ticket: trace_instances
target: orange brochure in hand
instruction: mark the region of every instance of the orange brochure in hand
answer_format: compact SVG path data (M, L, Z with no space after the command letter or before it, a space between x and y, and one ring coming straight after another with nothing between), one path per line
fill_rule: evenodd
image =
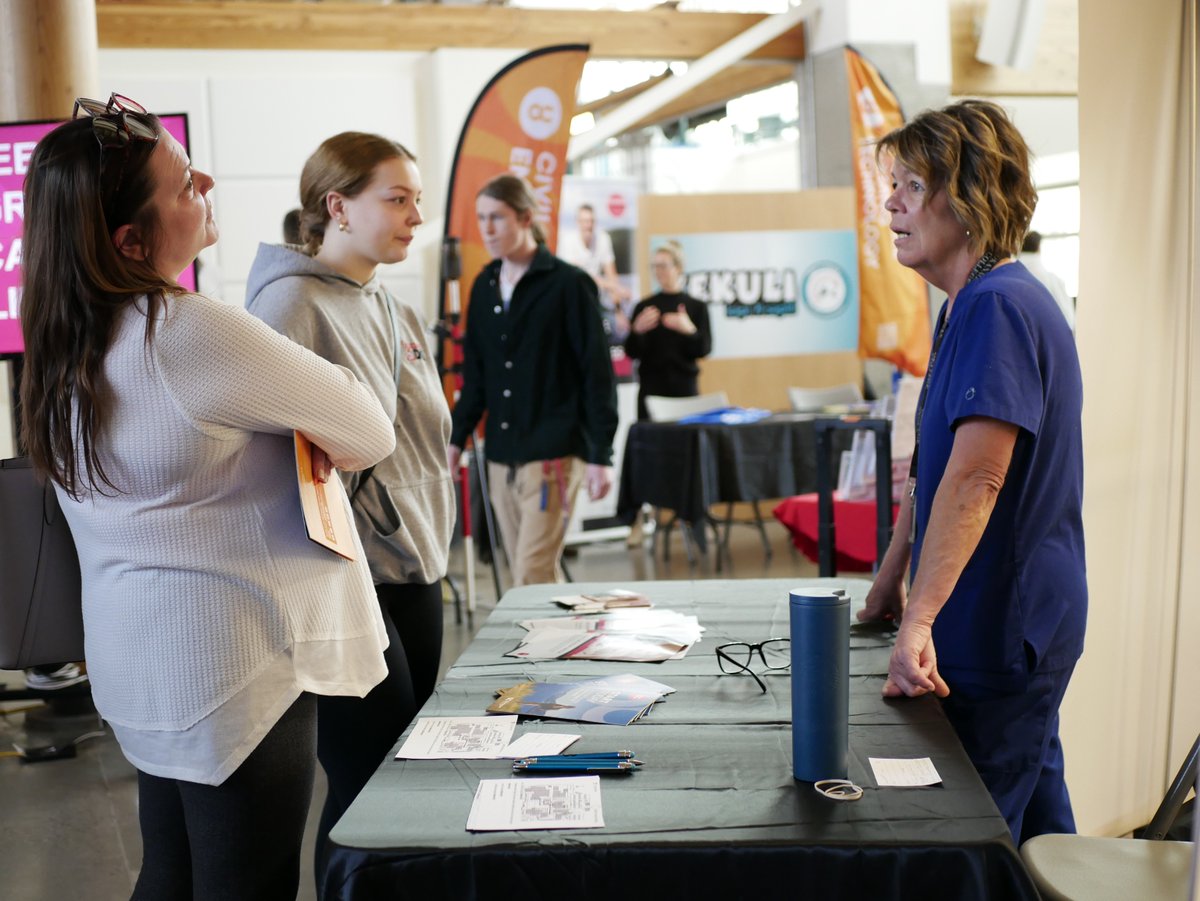
M294 434L296 463L300 500L308 537L313 541L352 561L358 559L352 524L347 517L343 486L334 469L326 483L316 482L313 477L312 444L297 430Z

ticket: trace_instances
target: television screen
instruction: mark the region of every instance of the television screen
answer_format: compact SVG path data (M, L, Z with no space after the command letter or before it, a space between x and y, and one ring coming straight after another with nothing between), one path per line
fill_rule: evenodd
M36 143L59 124L60 120L47 121L30 121L6 124L0 123L0 355L23 352L23 345L19 316L21 300L21 250L24 221L23 186L26 171ZM179 141L185 149L189 148L186 114L169 114L160 117L165 129ZM190 290L195 290L195 270L194 265L179 276L179 283Z

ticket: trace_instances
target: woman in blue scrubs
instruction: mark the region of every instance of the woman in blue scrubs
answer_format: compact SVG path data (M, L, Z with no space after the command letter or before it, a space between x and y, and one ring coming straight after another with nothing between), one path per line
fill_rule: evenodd
M917 416L918 444L893 539L860 619L900 619L884 696L936 694L1018 843L1040 833L1075 832L1058 733L1058 708L1083 645L1087 600L1082 523L1081 375L1072 334L1049 292L1015 259L1038 199L1029 173L1029 148L1001 108L987 101L966 101L925 113L880 140L876 156L891 168L893 192L887 201L898 259L948 295L941 310Z

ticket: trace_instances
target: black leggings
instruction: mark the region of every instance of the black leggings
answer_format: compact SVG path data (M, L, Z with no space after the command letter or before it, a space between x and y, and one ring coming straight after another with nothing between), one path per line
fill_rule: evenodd
M138 773L140 822L144 848L143 862L131 901L276 901L294 901L299 884L301 843L312 792L315 764L316 704L312 695L304 694L293 704L239 768L222 785L212 786Z
M392 748L394 743L432 693L440 664L443 624L441 582L430 584L382 584L375 586L390 641L385 653L389 673L365 698L322 696L318 698L318 757L328 779L328 792L316 836L316 878L319 887L323 877L323 863L328 834Z

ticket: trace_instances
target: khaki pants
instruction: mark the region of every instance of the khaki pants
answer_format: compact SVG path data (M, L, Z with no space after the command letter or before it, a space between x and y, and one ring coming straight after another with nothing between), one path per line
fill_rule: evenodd
M561 582L565 580L560 564L567 523L576 495L585 475L586 463L577 457L567 457L557 461L535 461L514 467L488 462L489 491L501 537L510 563L514 587L529 584Z

